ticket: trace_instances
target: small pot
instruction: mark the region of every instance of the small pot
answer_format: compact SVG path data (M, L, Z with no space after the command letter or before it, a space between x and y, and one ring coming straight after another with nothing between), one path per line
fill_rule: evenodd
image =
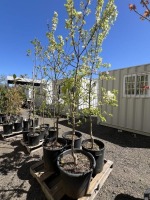
M94 143L98 145L99 146L99 150L95 150L88 148L86 148L86 143L91 142L91 140L89 139L85 140L83 140L82 143L82 149L90 153L94 156L96 163L95 170L94 168L93 174L94 176L99 173L103 170L104 160L104 154L105 146L103 142L97 139L94 139Z
M68 148L71 148L72 140L72 131L70 131L63 133L62 136L67 142ZM76 137L74 143L74 148L80 148L81 147L81 143L82 135L80 132L76 131L75 130L75 135Z
M22 122L15 122L14 125L14 130L15 132L22 131Z
M39 139L39 133L34 132L36 133L31 132L29 133L28 134L28 145L30 146L34 146L38 145L40 140Z
M22 132L23 136L23 141L26 143L28 143L28 135L29 131L24 131Z
M11 134L13 130L13 124L11 123L9 124L3 124L3 134Z
M57 158L59 154L63 152L66 145L66 141L62 138L58 138L57 141L58 143L62 144L62 147L58 148L56 148L52 149L48 148L47 143L48 145L49 141L54 141L50 138L49 140L47 138L47 141L43 143L43 153L44 167L46 171L58 172L57 163Z
M54 127L50 127L48 130L48 138L52 138L51 139L55 140L57 136L57 129Z
M29 131L30 123L29 119L24 119L23 122L23 131Z

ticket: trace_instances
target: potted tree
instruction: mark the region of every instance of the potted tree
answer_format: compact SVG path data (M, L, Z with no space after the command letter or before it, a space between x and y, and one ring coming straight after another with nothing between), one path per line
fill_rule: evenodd
M97 5L95 5L95 20L90 16L94 22L93 26L89 27L91 25L85 25L91 11L90 7L91 1L82 1L80 4L80 8L78 11L75 7L74 0L67 0L67 2L65 5L68 15L68 19L66 21L66 28L69 32L67 40L71 46L71 51L70 55L67 54L65 58L67 60L69 68L67 76L69 81L71 80L71 84L65 84L64 88L65 92L64 99L65 102L68 106L68 110L71 115L72 125L72 140L71 149L64 152L58 156L58 162L57 162L61 175L65 193L70 197L75 199L85 195L87 191L91 178L93 170L95 166L95 161L91 155L83 150L78 149L74 149L75 131L76 120L75 119L79 111L78 108L80 101L78 97L83 94L83 87L82 82L87 76L87 69L89 69L88 60L92 58L92 56L96 44L101 50L102 44L104 39L108 33L111 26L115 20L117 15L116 7L113 0L108 1L105 8L103 8L105 2L97 1ZM82 170L83 166L81 165L84 164L88 167L84 169L84 173ZM99 58L94 58L99 60L98 64L102 64L101 63ZM82 97L83 101L84 103L84 97ZM71 73L69 70L71 67ZM100 54L100 51L97 53Z
M93 122L94 116L99 117L102 121L106 121L106 117L105 119L106 114L112 115L108 113L102 113L100 107L101 107L106 104L108 104L112 106L117 106L117 102L116 95L117 91L113 90L112 92L107 92L104 88L100 88L99 81L99 79L95 81L95 76L96 76L95 71L96 69L98 72L98 68L94 69L96 63L93 61L91 65L92 66L89 70L89 78L86 82L85 92L84 99L87 106L87 107L82 110L82 114L86 117L86 120L88 120L89 127L89 131L90 139L83 140L82 143L82 148L86 151L91 153L94 157L96 161L96 166L94 169L93 174L94 176L102 171L104 163L104 154L105 146L103 142L97 138L93 138ZM94 103L98 98L97 97L97 91L98 91L97 87L103 91L102 93L103 95L100 102L96 102L95 106ZM110 79L113 78L109 76L108 73L103 74L100 78ZM93 74L95 75L93 79Z
M31 122L30 126L31 126L28 135L27 133L28 139L28 145L31 146L35 146L39 144L40 140L39 136L39 132L36 129L36 128L38 125L38 118L36 118L35 113L36 115L35 108L36 110L35 105L35 96L36 90L35 85L35 81L37 77L36 71L37 69L37 57L39 53L42 50L37 48L37 47L41 45L40 44L38 40L36 39L30 42L34 45L34 63L32 71L32 99L30 103L29 118L30 124ZM27 56L28 56L32 53L31 52L29 49L27 52ZM32 120L30 117L32 113Z
M54 30L52 27L52 30L48 29L48 31L46 35L48 40L48 44L46 49L44 49L43 54L44 55L38 54L39 58L43 61L45 65L40 67L42 71L43 69L43 72L44 76L47 81L47 87L48 97L51 98L51 102L53 107L54 121L54 126L49 128L49 135L45 140L43 144L43 157L45 170L55 171L57 170L56 161L57 157L63 150L66 144L66 141L62 138L59 137L59 128L58 126L60 111L62 104L60 97L60 89L59 80L63 75L63 67L61 61L63 53L62 49L63 45L63 41L62 38L58 37L57 40L59 41L55 41L54 36ZM56 21L57 16L55 12L52 21ZM40 48L35 42L35 48ZM55 50L53 45L53 43L54 41L55 43Z
M1 84L0 87L0 124L4 124L2 123L4 122L6 118L5 109L5 95L7 91L6 87L4 86L6 85Z
M22 129L22 120L20 116L19 116L22 103L23 99L23 95L19 86L17 87L16 83L18 79L17 79L15 74L13 75L14 81L14 85L13 87L9 87L7 88L7 92L5 94L5 111L7 116L6 121L8 123L3 124L4 135L5 134L12 133L13 129L13 124L14 126L14 131L21 131Z

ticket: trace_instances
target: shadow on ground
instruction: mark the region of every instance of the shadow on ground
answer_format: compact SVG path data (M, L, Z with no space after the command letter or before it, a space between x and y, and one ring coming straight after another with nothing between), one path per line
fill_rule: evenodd
M45 199L44 195L41 190L40 186L35 179L31 176L30 172L30 168L34 163L39 161L40 158L39 155L34 155L32 156L24 154L24 148L20 143L20 141L16 140L17 141L12 141L9 146L6 141L5 143L4 141L2 148L4 148L3 146L7 145L5 148L8 146L10 152L9 153L5 152L1 155L0 156L1 163L0 168L1 175L5 178L5 176L10 176L10 181L8 184L8 189L2 185L1 184L0 191L0 199L6 200L14 198L21 199L21 198L25 193L26 197L26 200L29 200L33 199L38 200ZM26 188L26 181L29 181L30 185L31 185L29 189ZM18 181L19 182L14 182L16 174L17 174L18 178ZM19 181L19 180L23 180L21 181Z
M140 198L136 198L127 194L120 194L116 196L115 200L144 200Z
M150 137L137 134L125 131L119 132L118 133L118 129L113 128L101 125L97 125L96 122L93 126L93 134L94 136L99 138L121 146L124 147L141 148L150 148ZM81 123L83 124L77 127L76 126L76 130L83 132L87 134L89 134L89 123L87 122L83 123ZM60 124L68 127L72 127L69 125L68 126L68 122L66 119L59 122Z

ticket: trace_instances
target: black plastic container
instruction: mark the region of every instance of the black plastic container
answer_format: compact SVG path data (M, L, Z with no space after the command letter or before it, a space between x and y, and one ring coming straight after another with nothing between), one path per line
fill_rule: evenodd
M61 148L54 149L50 149L47 147L47 143L50 141L53 141L51 137L49 140L47 138L46 142L43 143L43 153L44 167L46 171L56 172L58 173L57 163L57 159L58 155L64 151L66 145L66 141L62 138L58 138L57 142L63 145L62 146Z
M23 131L29 131L30 126L30 122L29 119L24 119L23 122Z
M48 138L54 139L55 141L57 134L57 129L54 127L50 127L48 130Z
M39 134L35 132L36 133L30 132L28 134L28 145L30 146L34 146L38 145L40 141L39 138Z
M23 136L23 141L26 143L28 143L28 135L29 131L24 131L22 132Z
M72 140L72 131L69 131L64 133L63 132L62 136L67 142L67 148L71 148ZM80 148L81 147L81 143L82 135L80 132L76 131L75 130L75 135L76 137L74 141L74 148Z
M15 122L14 125L14 131L17 132L22 131L22 122L20 120L19 122Z
M103 142L97 139L94 139L94 142L99 146L99 150L95 150L84 147L87 145L85 145L86 143L92 141L89 139L85 140L83 140L82 143L82 149L90 153L94 156L96 163L95 169L93 171L93 176L94 176L99 173L103 170L104 162L104 155L105 147Z
M3 124L3 134L11 134L13 130L13 124L11 123L9 124Z
M88 157L91 164L91 168L89 171L78 174L76 174L70 173L66 171L61 167L60 168L61 157L62 159L64 155L71 154L71 150L67 150L62 153L58 156L57 162L58 168L59 168L62 182L63 189L66 195L73 199L77 199L86 195L91 179L93 170L95 166L95 160L93 156L89 153L80 149L76 149L75 148L74 153L81 153Z

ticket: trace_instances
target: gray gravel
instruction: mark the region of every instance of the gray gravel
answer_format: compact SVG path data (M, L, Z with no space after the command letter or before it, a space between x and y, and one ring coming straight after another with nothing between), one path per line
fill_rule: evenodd
M104 142L105 146L105 159L113 161L113 169L111 173L98 194L94 200L140 200L144 199L144 191L148 188L150 188L150 137L148 137L126 132L119 132L115 129L110 128L102 126L95 125L93 130L94 136L99 138ZM45 197L39 185L36 181L30 174L30 166L39 161L43 155L42 148L38 150L33 152L29 155L24 147L21 145L20 141L22 138L22 134L5 140L0 140L0 199L5 200L44 200ZM70 130L67 126L66 120L61 118L60 127L60 135L65 131ZM88 132L89 129L87 124L83 124L82 127L77 128L84 134L84 138L89 137ZM52 120L46 119L45 123L46 122L52 126ZM26 112L22 114L25 118Z

